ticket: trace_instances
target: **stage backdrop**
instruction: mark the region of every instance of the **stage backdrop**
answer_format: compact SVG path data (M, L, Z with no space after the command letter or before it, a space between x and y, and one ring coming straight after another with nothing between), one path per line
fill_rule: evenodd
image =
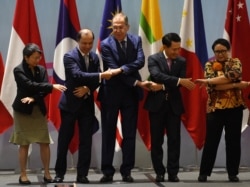
M36 12L45 58L48 68L48 73L51 75L52 64L50 63L53 61L57 30L59 9L60 0L34 0ZM213 41L218 38L223 36L227 6L228 0L202 0L203 15L208 53L209 58L213 55L211 48ZM89 28L93 30L96 37L93 50L96 50L97 42L99 35L105 0L76 0L79 18L81 27ZM180 33L180 29L182 17L182 13L184 0L159 0L163 33L173 32ZM9 45L11 29L13 22L16 0L5 0L0 2L0 51L5 62ZM12 130L12 127L0 135L0 169L14 169L18 168L18 147L8 142ZM182 127L181 155L180 164L182 167L199 165L200 161L201 150L197 150L192 140L183 125ZM141 0L121 0L123 12L127 13L129 20L131 33L138 34L140 20L141 6ZM152 168L149 152L138 135L136 145L136 166L142 168ZM250 151L249 147L250 137L250 129L246 127L242 135L242 155L241 166L250 166ZM100 168L101 134L100 129L93 137L92 160L91 167ZM49 123L50 134L54 142L51 146L51 162L50 167L54 168L56 156L57 140L58 133L53 124ZM39 149L37 145L33 145L29 163L29 168L41 168L40 157L38 160L39 154ZM225 167L225 150L224 137L222 137L216 160L216 167ZM74 155L68 154L68 167L75 167L77 159L77 151ZM114 165L119 166L121 159L121 153L117 152L115 155ZM243 128L245 126L248 115L248 110L244 110ZM246 0L248 12L250 11L250 0ZM164 149L167 149L166 144L164 144ZM12 72L10 72L9 76L12 76ZM241 49L249 51L248 49Z

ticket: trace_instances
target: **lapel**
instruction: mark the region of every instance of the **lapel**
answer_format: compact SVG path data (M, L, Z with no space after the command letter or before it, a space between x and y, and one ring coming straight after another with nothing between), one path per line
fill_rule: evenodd
M159 55L160 61L159 65L162 67L160 68L164 70L164 72L169 73L170 73L169 67L168 67L166 58L165 57L163 52L160 52Z
M83 71L87 71L85 62L84 58L81 53L76 46L74 53L75 59L76 57L76 62L81 70Z

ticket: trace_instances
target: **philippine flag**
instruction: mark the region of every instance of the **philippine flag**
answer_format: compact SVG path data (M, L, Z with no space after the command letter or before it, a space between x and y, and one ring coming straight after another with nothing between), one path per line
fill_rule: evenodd
M186 58L187 62L187 73L186 77L191 78L194 80L200 78L204 78L204 65L208 59L207 51L203 18L201 0L185 0L183 9L181 27L180 33L181 39L181 55ZM201 149L203 146L205 138L205 132L206 126L205 122L206 112L206 102L207 96L205 88L200 89L197 85L194 90L190 91L186 89L182 89L183 98L185 110L185 113L182 117L182 121L198 149Z

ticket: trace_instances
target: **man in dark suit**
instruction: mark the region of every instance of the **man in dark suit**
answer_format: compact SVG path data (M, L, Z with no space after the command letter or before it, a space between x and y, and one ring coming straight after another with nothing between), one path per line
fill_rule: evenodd
M66 80L64 84L68 87L67 91L63 93L59 105L61 117L61 124L58 137L57 159L55 167L56 175L54 182L63 182L64 176L66 172L67 164L67 154L69 145L74 133L74 126L76 121L78 122L80 143L79 141L77 172L77 182L83 183L87 183L89 182L87 177L91 159L92 132L94 123L97 123L95 116L94 105L94 100L93 93L99 85L102 79L109 79L112 74L110 71L100 73L100 69L99 58L95 53L91 51L94 39L94 35L92 31L87 29L84 29L78 32L77 38L78 46L64 55L63 63L64 62Z
M179 182L179 179L177 175L179 170L180 142L180 133L181 115L184 111L180 89L179 89L181 85L190 90L195 87L195 85L190 78L185 78L186 70L186 63L185 59L179 56L181 38L175 33L169 33L162 37L163 51L149 56L148 61L148 67L152 83L150 87L151 91L148 95L145 102L145 107L149 112L151 136L151 157L154 169L156 173L156 182L163 182L165 175L165 168L163 164L163 151L162 147L164 140L164 134L166 129L168 139L167 143L168 147L167 156L168 160L167 165L168 180L172 182Z
M131 176L131 170L133 169L135 160L135 142L139 101L142 97L142 88L147 89L148 81L142 81L138 70L143 67L145 58L143 52L141 38L126 32L129 30L128 17L122 13L118 13L113 17L112 26L113 31L111 35L101 42L101 51L104 69L105 70L111 69L112 77L110 80L104 80L100 87L98 97L101 103L102 135L102 150L101 169L104 174L100 181L101 183L112 182L115 169L112 164L113 162L116 134L116 128L119 111L121 114L121 122L123 139L121 148L123 153L122 162L120 169L123 181L128 182L133 182L133 178Z

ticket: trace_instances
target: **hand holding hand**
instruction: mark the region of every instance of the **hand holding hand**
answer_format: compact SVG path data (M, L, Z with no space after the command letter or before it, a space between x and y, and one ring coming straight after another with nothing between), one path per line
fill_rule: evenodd
M101 73L101 78L104 79L109 80L112 76L113 75L111 70L109 69Z
M197 79L193 82L196 84L199 84L200 86L200 88L208 86L209 82L208 79Z
M150 87L149 87L151 91L159 91L163 89L163 88L162 84L156 83L151 81Z
M194 82L190 81L193 79L191 78L181 78L179 84L183 86L189 90L193 90L195 87L196 86Z
M151 81L146 81L148 80L144 81L140 81L138 80L136 85L148 91L150 91L150 89Z

